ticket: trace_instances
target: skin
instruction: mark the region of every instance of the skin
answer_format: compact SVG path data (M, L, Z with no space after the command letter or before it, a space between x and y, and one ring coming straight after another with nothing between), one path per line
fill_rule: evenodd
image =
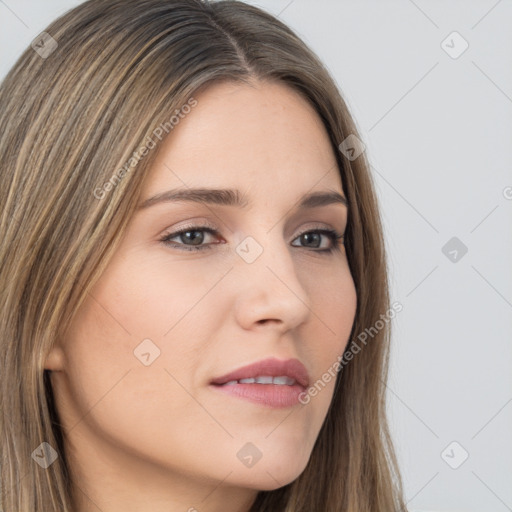
M334 378L308 404L279 409L256 404L211 390L208 385L213 378L269 356L281 359L298 358L308 369L311 386L329 369L345 349L355 316L357 297L344 246L330 254L318 251L336 244L323 234L319 246L298 236L305 230L334 229L343 235L347 221L347 206L334 204L301 211L293 208L304 194L315 191L336 191L344 195L333 150L322 122L311 106L298 94L283 84L255 82L253 86L219 82L195 96L199 104L164 140L142 192L140 201L174 188L203 187L239 189L251 203L250 209L188 202L162 202L136 212L115 255L67 330L49 354L45 368L52 370L52 384L64 432L79 511L126 512L148 510L155 512L247 512L258 491L275 489L294 481L304 470L332 399ZM159 241L163 236L189 226L203 225L205 221L214 225L219 234L197 233L210 248L193 252L176 247L195 247L183 235L172 238L176 248ZM249 235L264 249L255 262L247 263L234 249ZM161 354L146 367L133 353L143 339L151 339ZM256 464L247 468L236 455L248 441L263 454Z

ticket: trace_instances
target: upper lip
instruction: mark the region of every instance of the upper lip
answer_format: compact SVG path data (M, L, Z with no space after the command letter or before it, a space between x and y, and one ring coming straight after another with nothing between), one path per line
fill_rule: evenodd
M258 376L270 376L274 377L281 376L286 376L294 379L299 384L305 388L309 386L309 376L307 370L303 364L297 359L280 360L275 358L268 358L240 368L234 371L214 379L210 383L220 385L235 380L250 378L254 378Z

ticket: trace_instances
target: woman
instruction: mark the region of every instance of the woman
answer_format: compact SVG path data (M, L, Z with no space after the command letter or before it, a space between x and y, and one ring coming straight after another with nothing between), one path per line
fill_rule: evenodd
M353 120L331 77L316 57L288 27L260 9L236 1L164 0L88 0L53 23L20 58L3 82L0 90L1 206L1 362L2 509L6 511L224 511L350 512L406 510L396 461L386 422L384 385L389 357L388 322L361 347L353 341L390 310L384 247L376 197Z

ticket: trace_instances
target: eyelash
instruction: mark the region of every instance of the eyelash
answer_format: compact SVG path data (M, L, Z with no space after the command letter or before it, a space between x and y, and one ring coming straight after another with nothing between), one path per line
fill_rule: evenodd
M202 232L206 232L213 235L218 235L218 231L212 226L205 225L201 226L192 226L186 227L178 231L164 235L160 240L164 244L171 247L190 252L211 249L211 246L216 244L206 244L198 246L186 246L185 244L170 242L171 239L188 232L198 231ZM344 235L335 230L325 229L311 229L299 233L295 239L300 237L305 234L314 233L324 234L330 239L333 245L331 248L325 249L306 249L321 253L330 254L341 250L340 244L338 244L339 241L344 239ZM343 240L342 245L345 244Z

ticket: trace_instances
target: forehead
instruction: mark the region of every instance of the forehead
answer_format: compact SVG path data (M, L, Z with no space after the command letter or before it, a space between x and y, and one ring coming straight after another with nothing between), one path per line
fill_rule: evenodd
M335 156L327 131L316 111L299 93L282 83L270 82L256 82L252 85L225 82L212 85L195 96L197 104L173 129L162 142L150 173L144 196L157 194L168 188L189 187L230 187L274 197L288 190L294 196L314 187L341 191L341 181Z

